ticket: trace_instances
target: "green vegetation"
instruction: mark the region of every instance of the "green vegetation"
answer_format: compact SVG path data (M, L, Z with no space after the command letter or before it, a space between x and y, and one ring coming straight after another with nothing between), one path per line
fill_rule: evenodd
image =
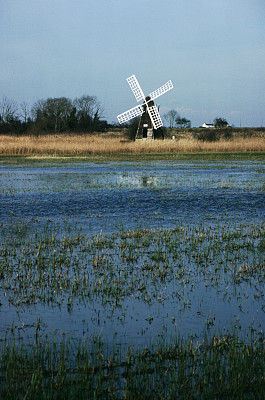
M37 342L32 346L28 347L14 342L7 343L1 353L0 397L6 400L17 399L136 399L200 399L204 400L235 399L264 399L265 393L265 349L263 336L253 337L249 344L243 342L233 335L221 336L214 335L211 339L206 338L201 342L191 341L185 344L177 338L173 339L169 345L162 339L158 344L137 351L129 347L121 355L121 345L115 344L109 350L99 338L95 338L91 343L68 341Z
M228 123L226 119L225 118L217 117L214 120L214 124L215 128L224 128L228 127Z
M142 154L104 154L100 155L94 154L83 156L59 156L51 157L45 156L41 157L23 156L0 156L0 162L7 164L19 164L23 163L32 164L36 164L48 162L57 163L81 162L79 161L98 163L116 161L123 161L134 162L163 160L164 161L184 161L190 162L194 161L211 162L218 162L222 161L226 162L231 161L251 161L251 160L259 162L265 160L265 153L261 152L259 153L196 153L192 154L178 153L172 153L162 154L158 153Z
M112 235L94 235L90 238L85 235L78 234L74 236L61 235L59 226L49 223L41 229L43 233L34 235L34 240L30 239L31 231L38 226L38 221L33 221L29 224L14 223L10 226L1 225L1 236L4 240L1 244L0 280L2 288L9 293L9 303L19 307L23 304L35 304L39 302L46 304L60 304L67 301L67 306L72 309L75 297L85 303L99 297L101 304L113 304L113 308L130 295L150 305L163 300L173 281L175 292L171 294L172 298L182 298L182 303L177 304L180 311L189 301L194 286L203 284L205 288L213 287L218 289L220 299L223 287L227 287L232 283L239 286L238 299L243 299L250 294L239 288L244 281L249 285L254 285L256 298L262 297L262 284L265 280L264 254L261 250L264 245L264 226L247 223L235 228L221 226L217 228L193 227L181 227L169 230L142 230L118 232ZM223 298L227 297L227 290L223 290Z

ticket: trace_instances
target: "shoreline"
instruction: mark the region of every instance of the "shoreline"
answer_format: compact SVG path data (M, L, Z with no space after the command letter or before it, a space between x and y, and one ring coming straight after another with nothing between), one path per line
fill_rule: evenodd
M6 155L0 155L0 165L6 163L10 164L23 163L55 162L91 162L95 163L108 162L126 162L163 161L207 161L211 162L218 161L242 161L246 160L261 161L265 161L265 152L232 152L212 153L207 153L163 153L155 154L157 153L145 154L104 154L82 155Z

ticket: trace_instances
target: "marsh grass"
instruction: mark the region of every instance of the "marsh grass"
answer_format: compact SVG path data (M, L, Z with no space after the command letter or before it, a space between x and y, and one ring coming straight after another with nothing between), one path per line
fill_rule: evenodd
M56 227L47 226L45 234L35 235L34 241L30 240L27 233L29 229L24 225L12 223L11 227L0 225L3 242L0 246L1 259L0 266L0 283L8 295L10 304L18 307L23 304L60 304L65 301L70 310L73 306L74 299L81 299L86 303L98 298L103 305L113 304L114 309L116 304L131 296L151 305L162 300L168 287L173 283L175 288L171 298L178 297L185 287L187 299L195 286L203 283L205 288L213 287L221 289L223 285L228 286L232 284L239 288L246 283L255 287L256 296L262 296L262 285L265 279L264 258L264 224L247 224L233 229L221 225L218 229L182 226L172 229L158 230L142 229L89 236L80 234L76 235L61 235ZM185 307L185 298L178 306ZM244 290L240 296L244 296ZM13 236L9 237L11 231Z
M10 341L1 346L0 383L0 397L5 400L12 399L145 399L256 399L265 399L265 351L263 334L252 337L250 343L242 342L233 334L223 336L215 335L200 342L189 341L185 343L176 337L167 343L162 339L159 343L137 350L129 347L121 354L120 344L114 343L110 350L98 337L93 340L76 343L72 340L35 342L32 346L28 347L23 344Z
M175 154L182 153L186 154L195 153L229 153L233 152L237 153L248 152L265 152L265 139L262 137L237 137L227 140L222 140L215 142L206 142L200 141L190 135L186 136L181 136L176 140L139 141L131 142L121 140L120 138L101 135L78 135L64 134L62 135L43 135L38 137L34 136L14 136L0 135L0 155L5 156L74 156L101 155L119 155L126 154L130 155L157 154Z

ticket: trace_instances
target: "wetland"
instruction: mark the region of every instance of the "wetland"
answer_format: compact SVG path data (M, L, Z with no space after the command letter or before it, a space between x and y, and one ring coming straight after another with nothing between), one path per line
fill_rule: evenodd
M0 168L0 237L0 345L1 353L0 394L6 398L113 398L260 398L265 394L264 355L265 305L264 297L265 261L265 165L263 160L209 160L203 156L195 160L108 161L94 163L86 160L74 161L2 162Z

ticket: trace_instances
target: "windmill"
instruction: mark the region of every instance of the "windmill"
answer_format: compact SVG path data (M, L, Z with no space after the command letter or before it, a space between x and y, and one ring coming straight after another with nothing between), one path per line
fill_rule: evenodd
M137 101L143 100L144 102L117 116L117 118L120 124L124 123L138 116L142 116L141 117L139 124L136 135L136 139L143 139L141 138L154 139L154 131L161 127L163 124L157 107L154 103L154 99L158 98L160 96L173 88L173 84L170 80L162 86L156 90L152 92L146 98L141 88L135 75L133 75L126 79Z

